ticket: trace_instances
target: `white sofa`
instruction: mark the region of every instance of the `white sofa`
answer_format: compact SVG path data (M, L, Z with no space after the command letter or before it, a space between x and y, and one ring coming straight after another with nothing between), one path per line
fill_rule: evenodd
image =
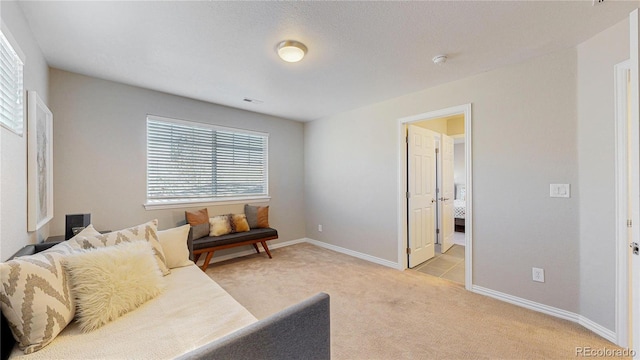
M192 359L232 359L236 358L271 359L293 358L320 359L330 359L329 314L329 298L327 294L320 294L260 321L196 266L192 265L174 269L165 277L167 286L162 294L144 304L137 309L98 329L87 333L82 333L76 323L72 322L48 345L39 351L26 355L17 347L3 315L2 318L2 358L23 359L169 359L177 358ZM19 251L14 257L36 253L50 247L51 243L29 245Z

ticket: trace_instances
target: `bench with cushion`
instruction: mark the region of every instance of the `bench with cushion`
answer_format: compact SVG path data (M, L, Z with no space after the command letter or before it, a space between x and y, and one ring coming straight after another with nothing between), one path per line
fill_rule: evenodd
M202 254L207 254L201 269L205 271L215 251L239 246L252 245L259 254L260 252L257 244L260 243L269 257L272 258L272 256L267 245L266 241L279 238L277 230L270 228L260 228L252 229L247 232L234 233L218 236L208 236L193 240L193 226L189 233L189 243L191 258L196 263Z
M278 238L278 232L269 226L268 215L269 206L254 206L246 204L244 208L244 214L229 214L210 217L206 208L195 211L185 211L186 222L191 225L188 237L188 243L191 261L197 262L202 254L207 254L201 268L204 272L216 251L241 246L252 245L259 254L258 242L262 246L270 259L272 256L266 242Z

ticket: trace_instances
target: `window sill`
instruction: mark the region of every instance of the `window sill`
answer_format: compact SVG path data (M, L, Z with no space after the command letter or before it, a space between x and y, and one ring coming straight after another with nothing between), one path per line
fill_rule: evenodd
M166 209L189 208L195 207L218 206L237 204L267 202L272 198L269 196L257 196L255 197L231 198L227 198L219 200L195 201L179 201L173 202L169 201L165 202L148 202L143 205L146 210L159 210Z

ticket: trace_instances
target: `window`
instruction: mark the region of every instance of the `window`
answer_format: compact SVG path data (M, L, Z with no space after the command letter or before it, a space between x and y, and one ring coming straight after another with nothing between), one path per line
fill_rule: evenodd
M268 177L267 172L268 134L204 124L164 118L147 116L147 206L192 203L255 199L268 197Z
M0 124L19 135L23 134L24 111L23 76L23 69L24 63L22 59L24 58L17 47L11 45L12 38L9 32L3 27L0 33Z

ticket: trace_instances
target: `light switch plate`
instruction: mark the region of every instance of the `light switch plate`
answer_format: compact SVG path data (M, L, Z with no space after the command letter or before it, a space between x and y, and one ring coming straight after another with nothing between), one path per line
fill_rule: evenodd
M570 184L550 184L550 197L570 198Z

